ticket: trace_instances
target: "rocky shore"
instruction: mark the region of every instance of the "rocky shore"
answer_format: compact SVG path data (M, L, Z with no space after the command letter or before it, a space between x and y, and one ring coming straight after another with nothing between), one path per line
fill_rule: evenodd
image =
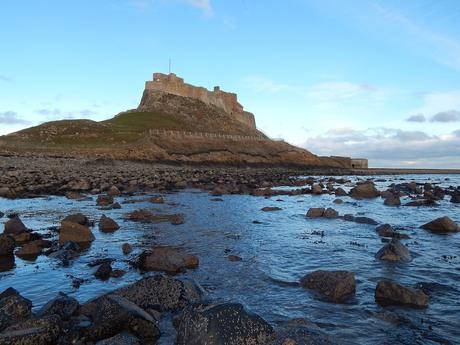
M391 184L384 191L377 188L378 179L369 177L352 184L347 178L334 176L345 172L333 170L306 171L281 169L184 168L105 160L85 160L3 157L0 161L0 197L12 199L52 195L64 196L69 200L94 199L99 215L98 219L90 219L83 213L68 214L60 220L60 226L45 235L27 228L19 213L0 213L4 226L0 239L0 258L3 270L12 269L15 257L33 261L39 256L46 256L67 267L96 239L94 235L95 227L108 236L120 230L120 221L105 215L108 211L123 208L116 198L157 193L147 200L151 205L164 205L167 192L196 188L208 193L212 202L223 202L222 196L233 194L249 195L267 200L284 196L332 196L335 204L330 207L309 207L303 216L307 221L322 220L366 225L375 229L374 237L384 243L374 256L380 264L410 264L416 255L404 242L412 236L395 226L381 222L358 212L343 214L333 206L343 205L345 197L356 201L376 200L389 209L400 207L405 209L431 207L447 200L454 205L460 203L460 186L443 187L427 182L423 184L409 181ZM315 323L303 318L295 318L274 324L251 312L241 303L211 299L199 282L180 275L200 268L202 258L182 247L157 244L129 257L130 268L147 275L139 280L83 303L61 292L39 309L34 309L31 301L21 295L13 285L0 293L0 344L155 344L165 335L173 336L177 345L219 344L242 345L276 345L338 344L342 341L329 336ZM311 293L313 297L325 303L351 304L360 288L360 278L355 271L324 267L304 274L294 285ZM377 306L416 309L428 309L434 289L428 284L408 285L392 279L378 279L373 285L373 298ZM125 213L124 220L130 224L168 224L176 226L187 223L187 217L180 213L168 214L141 208ZM455 219L443 215L419 224L419 229L438 236L455 235L460 229ZM89 265L95 269L94 276L97 280L122 279L126 271L114 268L114 259L100 258ZM282 207L269 205L259 209L261 213L275 213L283 211ZM127 256L134 250L130 243L124 243L118 250ZM230 263L244 260L230 250L225 251ZM390 319L399 316L389 311L383 317ZM84 282L74 278L75 288Z

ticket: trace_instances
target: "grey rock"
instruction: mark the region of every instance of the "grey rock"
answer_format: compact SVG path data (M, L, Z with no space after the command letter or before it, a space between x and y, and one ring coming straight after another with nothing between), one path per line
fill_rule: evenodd
M303 287L314 290L318 293L320 298L330 302L339 303L345 302L353 296L356 290L356 284L354 272L344 271L325 271L319 270L306 275L301 279L300 284Z

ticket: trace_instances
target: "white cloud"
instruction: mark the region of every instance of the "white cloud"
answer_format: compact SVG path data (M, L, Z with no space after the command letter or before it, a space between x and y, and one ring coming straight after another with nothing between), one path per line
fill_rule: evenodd
M47 120L73 119L79 117L87 118L97 114L96 113L96 112L86 109L75 111L64 111L60 109L56 108L52 109L43 108L43 109L36 110L36 113L40 115L45 116Z
M444 135L430 135L421 131L407 131L398 129L381 127L383 128L372 128L362 131L350 129L332 129L324 134L309 138L302 146L316 154L323 155L337 155L369 158L371 166L405 166L449 168L460 168L460 130Z
M7 82L11 82L12 80L11 78L5 75L0 75L0 81Z
M407 118L406 119L407 122L423 123L426 122L426 117L422 114L414 114L416 115L412 115Z

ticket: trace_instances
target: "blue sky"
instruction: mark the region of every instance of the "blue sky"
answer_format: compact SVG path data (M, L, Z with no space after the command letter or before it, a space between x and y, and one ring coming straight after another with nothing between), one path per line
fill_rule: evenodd
M173 71L188 82L210 88L218 84L225 90L237 92L244 107L255 114L258 127L272 137L279 137L317 153L368 157L372 166L445 167L460 168L460 2L456 0L384 1L358 0L287 0L281 1L241 0L0 0L0 135L42 122L65 118L87 118L102 120L138 105L145 81L156 71L167 72L168 58L172 59Z

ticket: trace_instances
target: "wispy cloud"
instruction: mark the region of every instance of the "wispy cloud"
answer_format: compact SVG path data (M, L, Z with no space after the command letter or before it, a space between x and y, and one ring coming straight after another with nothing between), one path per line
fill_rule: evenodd
M414 114L416 115L412 115L407 118L406 119L407 122L423 123L426 122L426 117L422 114Z
M452 110L448 110L450 111L446 111L440 112L434 115L430 120L432 122L441 122L443 123L456 122L460 121L460 111Z
M211 0L164 0L164 2L172 2L170 3L177 2L182 3L199 9L208 16L212 16L214 14L213 9L211 4ZM141 9L145 9L149 8L157 2L157 0L129 0L133 5Z
M422 26L407 16L391 8L386 7L380 4L374 4L374 7L379 14L386 20L391 23L393 23L403 29L416 40L423 43L422 48L434 59L440 63L446 65L460 71L460 41L434 31Z
M17 113L13 111L3 111L5 112L0 112L0 124L5 125L26 125L30 123L29 121L19 118Z
M5 82L11 82L12 80L12 78L8 76L4 75L0 75L0 81Z
M45 108L36 110L36 113L40 115L44 116L48 119L71 119L79 117L86 117L84 118L90 117L97 114L96 113L96 112L86 109L75 111L66 111L56 108L52 109Z

